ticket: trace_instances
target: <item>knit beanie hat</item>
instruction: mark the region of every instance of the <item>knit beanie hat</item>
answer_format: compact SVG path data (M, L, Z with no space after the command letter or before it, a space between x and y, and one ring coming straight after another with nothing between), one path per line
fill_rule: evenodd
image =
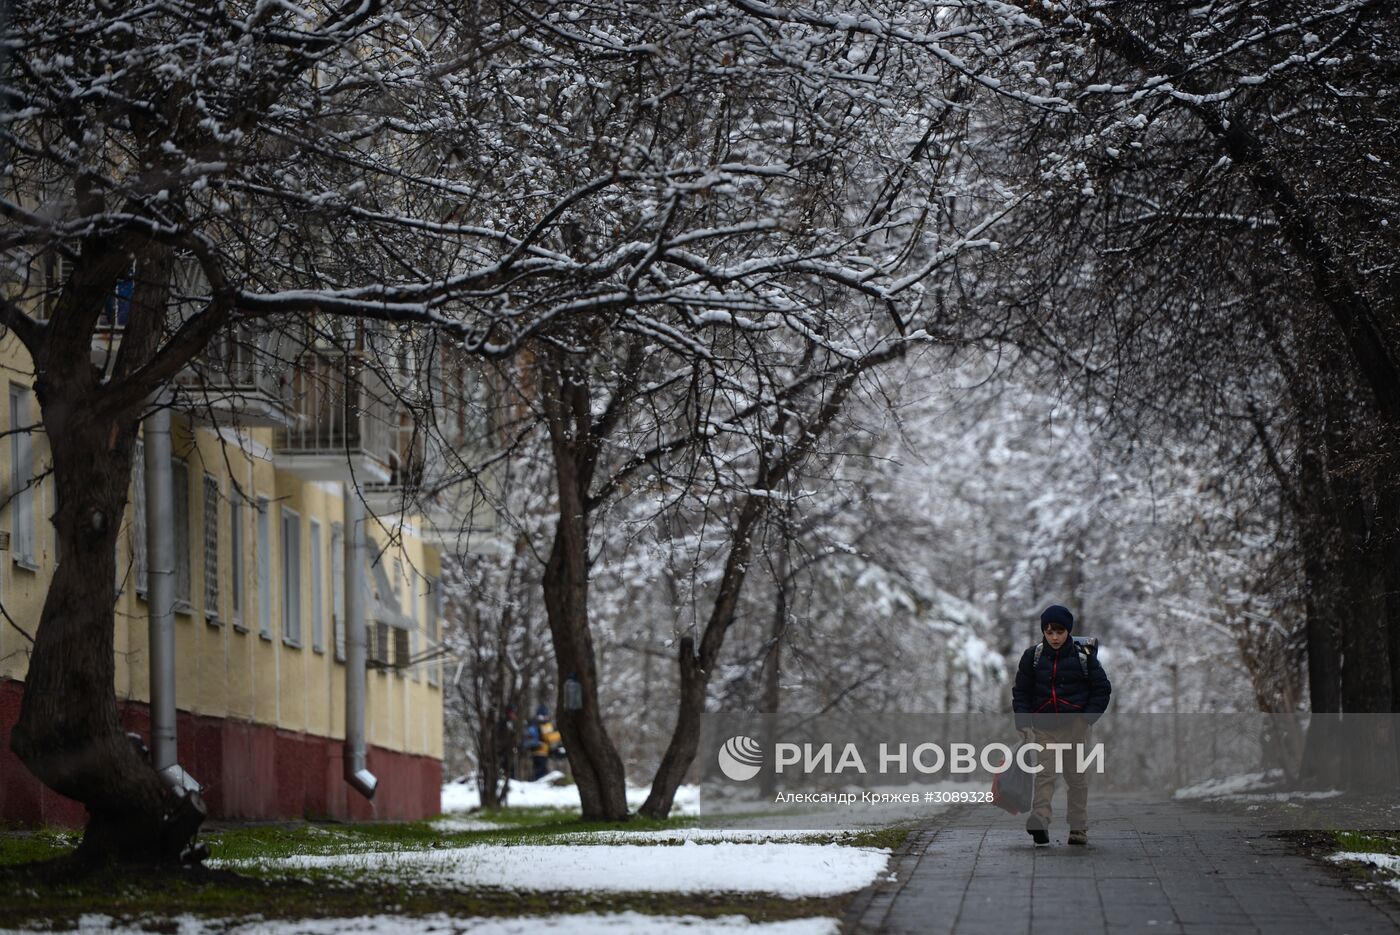
M1074 620L1073 614L1064 606L1056 604L1048 606L1042 613L1040 619L1041 631L1046 629L1052 624L1057 624L1072 632Z

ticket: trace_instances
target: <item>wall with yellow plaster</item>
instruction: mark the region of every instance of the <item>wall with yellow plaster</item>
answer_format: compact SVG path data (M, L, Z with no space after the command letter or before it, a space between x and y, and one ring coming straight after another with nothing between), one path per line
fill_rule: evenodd
M189 601L176 612L177 708L201 715L248 720L290 731L343 739L345 665L337 659L334 614L337 588L334 529L343 521L340 484L308 481L276 465L272 429L222 429L175 416L172 453L186 467L189 580ZM442 758L442 694L439 661L408 669L378 669L367 673L367 731L369 743L387 749ZM16 626L0 620L0 676L23 680L27 665L27 641L15 628L35 632L53 567L52 484L42 481L34 492L35 561L32 568L16 562L15 551L0 552L0 601ZM118 593L114 610L115 688L118 698L149 701L146 601L136 570L138 522L130 499L117 544ZM409 526L371 518L368 554L402 570L398 595L419 654L428 649L427 623L434 598L428 586L441 575L438 553ZM30 359L13 336L0 337L0 370L7 394L0 410L0 478L9 501L12 455L9 385L27 392L29 423L38 422ZM299 609L300 633L288 632L284 615L284 517L292 519L298 532ZM319 526L320 642L314 639L312 522ZM206 543L216 548L217 599L207 600ZM40 431L32 435L32 463L42 471L49 451ZM206 522L206 475L217 487L214 530ZM266 501L266 565L261 564L258 504ZM16 511L12 501L0 509L0 530L13 533ZM242 516L241 562L234 562L234 510ZM267 600L267 634L261 632L263 600Z

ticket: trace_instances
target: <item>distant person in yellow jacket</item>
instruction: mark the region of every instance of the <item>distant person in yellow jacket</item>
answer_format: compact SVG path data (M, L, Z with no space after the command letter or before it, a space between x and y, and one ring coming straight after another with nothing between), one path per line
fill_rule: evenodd
M550 719L548 707L540 704L535 714L534 721L526 730L523 746L531 754L533 770L532 781L537 781L548 773L550 756L562 754L562 736Z

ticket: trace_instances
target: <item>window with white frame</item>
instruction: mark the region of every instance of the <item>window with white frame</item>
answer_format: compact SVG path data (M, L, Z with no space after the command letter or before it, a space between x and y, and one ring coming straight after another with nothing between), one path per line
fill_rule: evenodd
M220 615L219 507L221 495L218 479L206 473L203 478L203 535L204 557L203 569L204 583L204 611L206 619L216 624Z
M421 680L421 674L419 669L415 664L419 656L419 605L421 588L417 585L422 579L416 569L410 571L409 578L410 585L408 599L409 642L407 663L411 668L412 679L416 682Z
M147 538L147 505L145 483L144 444L138 441L133 456L133 480L132 573L135 579L134 586L137 594L143 596L147 593L148 581Z
M439 681L439 672L436 654L440 640L440 612L441 584L440 579L428 578L426 582L426 624L427 650L433 655L433 659L427 665L428 679L429 685L437 685Z
M272 639L271 568L271 553L270 506L267 498L260 497L257 501L257 575L256 588L259 600L259 635L266 639Z
M289 645L300 647L301 643L301 574L300 517L294 511L284 508L282 514L282 601L283 639Z
M335 522L332 526L331 541L332 631L334 655L336 661L345 662L345 612L344 533L342 524Z
M29 431L25 430L30 424L30 391L19 385L11 384L9 398L9 422L11 445L11 503L11 553L15 562L23 567L37 569L37 562L35 535L32 439Z
M190 531L191 526L188 466L183 462L172 459L171 466L174 508L175 588L175 610L189 614L192 610L191 538Z
M244 598L244 544L243 525L244 503L242 496L235 492L230 503L230 581L231 617L235 626L242 627L242 618Z
M309 547L312 647L315 652L324 653L324 642L323 569L321 524L313 518L309 523Z
M404 568L402 559L395 559L393 585L393 605L399 616L396 626L392 627L393 655L392 663L398 676L402 677L408 664L410 651L408 632L402 625L405 619L403 612Z

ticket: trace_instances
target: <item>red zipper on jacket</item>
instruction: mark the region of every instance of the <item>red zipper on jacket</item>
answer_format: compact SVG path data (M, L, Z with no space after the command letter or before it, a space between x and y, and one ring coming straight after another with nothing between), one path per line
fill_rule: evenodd
M1056 687L1059 657L1060 653L1057 649L1056 653L1052 666L1051 694L1050 699L1035 711L1039 712L1052 704L1056 705L1053 711L1058 712L1061 701L1058 697ZM1062 703L1069 707L1082 709L1082 706L1067 702Z

